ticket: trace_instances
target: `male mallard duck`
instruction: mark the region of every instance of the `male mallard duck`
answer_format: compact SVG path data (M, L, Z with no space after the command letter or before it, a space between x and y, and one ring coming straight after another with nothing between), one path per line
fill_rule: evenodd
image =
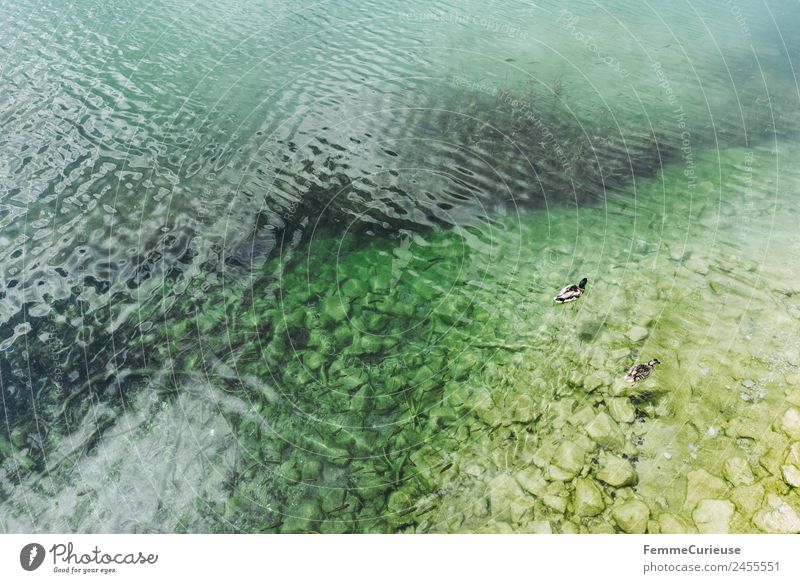
M575 301L584 293L588 279L583 277L578 284L574 284L564 287L554 299L555 302L564 303Z
M657 359L653 359L645 364L637 364L630 368L624 379L632 383L645 379L651 374L656 364L662 364Z

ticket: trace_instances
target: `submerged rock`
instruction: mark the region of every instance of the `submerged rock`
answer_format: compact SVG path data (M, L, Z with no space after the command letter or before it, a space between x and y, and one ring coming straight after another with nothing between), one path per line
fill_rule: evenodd
M484 526L477 530L477 534L514 534L514 530L511 525L506 522L492 520Z
M506 474L499 474L488 484L491 511L493 516L496 520L504 520L519 523L527 513L532 512L533 500L526 495L514 478Z
M322 312L327 318L333 322L340 322L346 319L348 314L349 305L342 301L341 297L331 296L322 301Z
M646 504L638 500L634 499L619 504L613 508L612 515L618 527L626 533L631 534L645 534L650 513Z
M564 481L574 478L584 466L585 450L575 443L570 441L566 441L561 443L555 453L552 460L553 465L550 466L549 473L552 479Z
M314 351L308 351L304 354L303 361L305 365L312 370L316 370L322 367L325 363L325 357L319 353Z
M485 388L480 388L475 391L472 402L474 410L477 415L483 422L492 427L495 427L501 424L503 420L502 414L500 410L493 401L491 392Z
M790 388L785 391L785 398L786 402L790 403L796 406L800 407L800 388ZM800 374L795 373L789 380L787 377L787 383L794 387L800 387Z
M773 475L780 476L782 461L784 457L785 447L785 441L781 435L766 431L760 441L760 446L767 449L759 458L759 465Z
M784 412L778 423L779 428L790 437L795 440L800 439L800 410L794 407L791 407Z
M521 395L512 402L509 407L509 411L510 417L513 421L525 423L529 422L533 420L536 412L535 404L532 398L525 394Z
M756 483L751 485L741 486L734 489L730 496L730 500L734 503L739 512L745 516L752 516L762 504L764 496L765 490L763 483Z
M343 506L347 497L347 493L345 489L335 488L337 489L328 489L322 498L321 505L322 510L326 513L329 513Z
M520 471L515 475L517 481L523 489L533 495L538 497L542 496L546 489L548 483L544 478L540 469L533 467L535 468L527 468Z
M723 475L733 486L748 485L754 483L754 476L747 460L739 456L728 458L723 467Z
M596 414L594 409L590 406L586 406L578 410L573 414L569 418L569 422L573 425L579 427L585 426L594 418Z
M800 533L800 518L791 506L774 493L770 493L767 497L767 501L764 507L756 513L753 518L753 522L758 528L767 533L782 534L793 534Z
M299 533L316 530L322 515L319 503L315 500L307 500L300 505L291 515L287 517L281 529L283 533Z
M18 448L23 448L26 446L29 432L28 428L24 428L20 426L17 426L11 431L10 436L10 441Z
M533 463L540 468L544 468L553 458L558 445L555 439L547 439L539 446L533 454L532 459Z
M613 421L609 415L604 412L600 412L595 417L586 427L586 430L589 435L598 445L614 450L619 450L623 448L625 441L624 435L617 424Z
M534 521L530 523L530 532L534 534L552 534L552 527L550 522L546 520L540 520L538 521Z
M562 534L579 534L581 530L580 525L575 523L571 521L563 521L560 526L560 530Z
M567 504L567 499L559 495L555 494L551 494L547 493L542 498L542 502L548 507L558 513L562 514L566 512Z
M785 463L794 465L800 467L800 442L793 442L789 448L785 459Z
M612 454L605 454L601 457L600 464L600 468L597 474L598 480L615 487L631 486L636 484L638 480L637 474L632 465L628 460Z
M607 402L609 412L613 419L619 423L625 423L627 424L635 422L635 409L629 399L618 397L607 399Z
M605 509L602 491L593 480L584 478L575 479L575 489L573 499L573 510L576 515L582 517L588 517L597 515Z
M706 499L715 499L723 497L728 488L724 481L720 478L711 474L703 469L699 469L687 473L687 491L684 506L685 510L689 512L693 511L699 501Z
M589 533L594 534L616 534L616 531L613 525L606 521L595 518L588 521L587 527Z
M542 502L551 509L561 514L565 513L567 506L567 491L563 482L553 482L548 485L545 493L542 498Z
M781 467L781 473L785 482L789 485L795 488L800 487L800 468L794 465L790 464L786 464Z
M744 414L733 419L729 423L726 432L732 437L740 437L758 440L762 437L769 426L770 422L774 417L763 403L746 408Z
M626 334L629 339L633 342L638 342L647 338L648 334L648 330L641 326L632 326Z
M475 500L475 502L471 505L470 509L472 513L475 517L481 518L487 516L490 511L488 498L480 497Z
M667 513L659 515L659 529L661 534L685 534L691 532L683 520L683 519L673 514Z
M726 534L729 532L731 519L734 513L734 506L729 500L707 499L699 502L692 514L693 519L698 529L701 534Z
M583 386L587 392L591 392L601 387L611 383L611 378L608 373L600 371L595 371L586 376L583 381Z
M367 283L362 278L351 278L344 282L341 287L341 293L346 297L352 299L363 297L368 291Z

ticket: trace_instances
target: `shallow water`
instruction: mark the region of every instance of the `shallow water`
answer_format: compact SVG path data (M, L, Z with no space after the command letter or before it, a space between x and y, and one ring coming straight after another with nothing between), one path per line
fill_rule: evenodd
M319 5L170 2L138 7L77 2L66 8L45 3L4 6L0 15L0 124L1 276L0 339L4 421L0 430L0 528L6 531L522 531L634 531L619 512L632 499L646 504L650 530L780 531L800 508L800 499L786 474L793 434L782 418L798 401L798 293L791 281L800 244L796 230L798 88L794 76L796 5L727 2L712 6L625 3L447 4L330 3ZM630 365L656 356L663 363L635 395L619 380ZM585 275L590 281L585 297L571 306L552 306L554 292ZM636 483L604 482L609 454L630 463ZM584 428L607 413L621 429L611 437L587 434ZM700 469L720 478L724 487L696 493ZM739 483L728 461L744 459L753 476ZM730 520L708 526L708 508Z

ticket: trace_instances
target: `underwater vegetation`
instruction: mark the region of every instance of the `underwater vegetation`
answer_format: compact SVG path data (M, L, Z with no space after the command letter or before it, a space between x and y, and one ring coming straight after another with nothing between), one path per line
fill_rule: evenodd
M713 34L673 8L682 43L668 26L645 28L647 52L622 30L632 14L519 14L514 6L504 16L521 27L503 32L431 17L425 4L398 16L396 6L347 6L338 20L381 22L383 35L331 27L328 14L253 14L211 3L183 22L157 13L131 24L123 7L108 7L108 36L133 39L124 49L67 34L60 54L51 54L48 16L1 30L9 46L34 47L2 74L7 88L0 181L3 189L0 373L5 421L0 427L0 531L232 532L800 532L800 347L792 334L800 315L794 267L800 248L795 226L800 108L784 45ZM553 305L553 293L585 277L590 283L577 303ZM624 380L632 365L656 360L659 367L633 385ZM92 17L78 5L69 17L83 29ZM274 49L308 34L308 42L280 55ZM738 31L727 10L714 26ZM42 53L54 60L30 80ZM116 65L97 73L99 56Z
M369 239L319 230L303 249L286 248L243 281L175 293L165 284L160 302L142 317L154 322L141 339L154 349L152 361L171 363L160 375L150 375L141 390L159 395L155 409L193 387L214 386L213 407L225 418L237 445L223 476L227 496L198 496L193 509L204 516L204 531L237 532L800 532L800 344L783 333L800 318L795 292L785 286L799 242L791 224L780 220L800 182L794 173L773 191L747 189L752 174L767 183L778 159L772 151L761 148L703 152L696 160L696 184L688 191L682 165L667 166L657 177L612 194L604 208L582 208L578 222L568 209L510 217L481 229L433 230ZM565 257L572 261L571 278L585 274L591 283L577 307L552 305ZM4 463L34 464L25 436L14 435L14 448L3 438ZM630 365L656 357L662 362L649 378L633 385L623 379ZM97 414L89 400L62 404L68 419ZM781 146L781 166L799 158L796 148ZM748 236L772 223L771 237L755 242ZM191 531L198 522L188 517L173 528ZM749 208L747 218L734 209Z
M774 333L798 318L796 302L781 292L780 256L758 265L750 258L769 247L739 250L742 222L719 217L720 192L731 209L750 202L752 228L789 204L797 177L776 193L757 195L741 187L750 171L764 178L776 159L768 150L730 150L698 157L698 187L685 199L663 189L682 189L678 164L636 190L636 216L638 221L669 219L660 237L647 228L630 239L631 194L621 192L606 208L582 213L579 227L566 227L566 212L509 221L492 232L432 232L394 241L316 236L303 255L266 263L264 279L256 278L224 301L209 297L180 328L168 330L167 343L176 343L196 326L206 354L221 355L237 372L228 389L244 396L251 412L237 420L242 464L229 501L217 510L221 529L341 532L430 531L567 532L794 532L800 530L798 484L798 345ZM599 272L576 314L551 308L552 270L562 256L578 257ZM648 380L631 387L622 377L634 361L657 353L664 364ZM580 247L601 232L607 257L593 265ZM710 219L720 224L713 247L700 225ZM176 369L195 370L205 365L194 353ZM709 305L718 313L712 333L701 317ZM545 248L556 254L552 263L535 262Z

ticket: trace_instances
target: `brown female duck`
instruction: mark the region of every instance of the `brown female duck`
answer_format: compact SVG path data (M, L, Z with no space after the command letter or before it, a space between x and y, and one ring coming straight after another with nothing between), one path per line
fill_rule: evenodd
M652 359L647 363L637 364L630 368L624 379L631 383L640 381L650 376L654 369L655 365L662 363L656 359Z

